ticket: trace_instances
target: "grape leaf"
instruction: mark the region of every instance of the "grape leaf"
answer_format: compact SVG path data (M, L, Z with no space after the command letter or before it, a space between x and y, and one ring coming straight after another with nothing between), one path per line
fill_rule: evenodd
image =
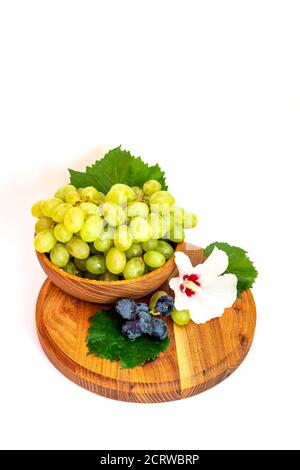
M122 150L120 146L109 151L102 159L98 160L92 165L87 167L85 172L81 172L69 169L70 177L70 182L76 187L94 186L100 191L106 194L112 186L117 183L126 184L130 186L138 186L142 187L145 182L150 179L155 179L161 183L163 191L167 189L165 178L165 174L157 164L153 166L149 166L138 157L132 156L129 151Z
M139 365L143 365L146 361L154 360L159 354L167 349L170 343L169 337L162 341L157 341L145 335L133 341L128 340L121 332L121 328L122 322L114 310L107 310L103 311L98 311L91 319L91 323L86 340L88 348L90 354L94 354L111 361L121 359L120 368L133 368Z
M238 279L237 287L238 297L244 291L252 287L257 277L258 273L251 260L248 258L247 253L244 249L238 247L232 246L226 243L219 242L215 242L206 247L204 251L205 257L209 256L215 247L220 249L227 253L229 261L229 264L226 273L231 273L236 275Z

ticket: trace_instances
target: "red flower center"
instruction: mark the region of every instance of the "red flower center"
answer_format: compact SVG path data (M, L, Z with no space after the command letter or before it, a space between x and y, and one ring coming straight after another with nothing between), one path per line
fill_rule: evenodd
M200 276L194 273L192 274L183 276L183 283L181 283L179 287L180 287L181 292L185 294L189 297L191 297L196 294L197 291L200 286L201 288L201 284L199 280Z

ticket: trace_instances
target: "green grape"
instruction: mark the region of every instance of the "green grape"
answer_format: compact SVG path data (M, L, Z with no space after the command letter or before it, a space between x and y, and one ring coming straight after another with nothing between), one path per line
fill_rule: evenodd
M116 228L111 226L106 226L101 235L101 239L108 238L106 239L114 240L114 239Z
M151 227L152 231L152 238L154 239L158 239L163 238L163 237L166 233L168 229L167 228L165 221L161 215L156 213L150 213L148 219L148 221Z
M77 269L74 263L70 260L69 260L67 264L63 268L64 271L70 274L77 276L81 276L82 273Z
M86 270L83 274L85 279L86 278L92 280L99 280L99 275L93 274L87 271Z
M101 234L103 230L103 219L98 215L90 215L84 222L80 232L80 235L83 240L87 242L93 242L100 237Z
M80 195L79 194L77 190L74 190L70 191L66 194L65 199L66 202L72 205L75 205L76 203L81 201Z
M129 218L140 217L147 219L149 213L149 209L148 205L143 202L135 201L131 203L130 203L127 210L127 215Z
M173 214L169 213L163 216L164 225L166 229L166 233L169 233L170 231L171 226L175 225L174 224L174 219Z
M143 202L145 202L149 207L150 205L150 200L151 196L147 196L145 193L143 200Z
M123 274L125 279L127 280L136 278L142 276L144 272L145 265L143 260L139 257L132 257L127 263L124 270Z
M165 258L167 260L174 254L174 250L172 246L170 244L163 240L159 240L157 244L156 250L160 252Z
M184 238L184 229L185 221L184 223L185 211L184 213L183 211L182 216L179 217L178 213L176 214L169 214L166 216L164 216L165 222L168 227L168 233L170 233L172 238L171 239L175 241L182 241ZM187 220L187 224L191 228L192 228L190 224L192 224L196 221L191 219L195 215L189 215L186 220Z
M143 253L143 251L139 243L133 243L130 248L126 251L126 255L127 259L130 259L134 257L138 257L142 255Z
M183 226L184 220L184 209L178 206L174 205L173 205L170 210L170 219L172 219L172 222Z
M100 198L99 204L105 202L105 194L99 191L98 190L98 194L99 200Z
M158 191L151 196L150 201L151 211L154 212L163 214L167 214L170 210L170 209L175 202L174 198L169 192L165 191Z
M183 227L186 229L190 229L196 227L196 226L198 223L198 218L196 214L189 212L184 211L184 222Z
M104 200L105 196L96 189L95 187L89 186L90 187L83 188L81 193L81 197L82 201L89 202L94 202L92 203L98 204L102 201Z
M41 208L41 202L43 201L39 201L35 203L34 203L31 209L31 213L33 217L40 218L42 218L44 215Z
M71 232L75 233L81 230L82 227L84 222L84 212L78 207L71 207L73 208L69 209L65 215L64 219L64 223L67 229Z
M165 235L165 238L177 243L184 241L185 237L183 226L176 224L175 225L170 227L170 231Z
M52 228L53 222L51 218L42 217L38 219L35 224L35 233L37 233L47 229Z
M181 241L183 235L184 237L184 232L183 225L184 221L183 217L184 213L182 213L182 217L177 214L176 216L172 213L171 213L164 216L165 225L167 228L167 234L165 238L169 237L169 234L171 234L171 240L174 241Z
M65 200L66 194L70 191L76 191L76 190L75 186L71 185L64 185L57 190L55 194L55 197L59 198L63 200Z
M158 300L163 296L167 296L168 294L167 292L160 290L158 291L157 291L151 296L149 304L150 310L155 311L155 308Z
M72 207L72 204L66 203L61 203L53 209L51 216L54 221L58 223L60 223L64 221L64 218L69 209Z
M149 251L156 250L158 243L159 242L155 239L150 239L149 241L142 243L142 247L145 252Z
M103 281L117 281L119 280L119 276L115 274L113 274L109 272L105 272L104 274L101 274L99 279Z
M55 266L62 267L66 266L69 260L69 255L68 251L62 243L57 243L53 248L50 253L50 258L52 262Z
M149 268L145 263L144 268L144 270L143 275L148 274L150 272Z
M158 268L164 265L165 263L165 259L163 255L160 252L156 251L152 250L154 251L149 251L144 254L144 262L151 268Z
M97 212L100 216L104 217L104 213L103 208L104 202L100 202L99 206L97 206L98 210L98 212Z
M72 236L73 236L72 232L68 231L63 223L58 223L54 228L54 234L57 240L62 243L66 243L71 240Z
M130 225L130 229L134 240L140 242L145 242L151 239L152 237L152 231L151 227L148 222L144 219L140 217L136 217L131 220Z
M52 212L56 206L60 205L63 201L61 199L57 198L53 197L55 198L50 198L45 200L41 202L41 208L43 215L50 218L51 216L52 218Z
M172 319L177 325L184 326L188 324L190 320L190 311L188 310L183 310L179 311L177 310L173 310L173 311L171 314Z
M138 201L141 201L142 202L144 198L144 192L141 187L135 186L131 188L135 192L136 196L136 200Z
M119 250L124 251L128 250L131 247L132 243L132 236L127 226L125 225L120 225L117 229L115 233L114 242L115 245Z
M103 213L104 218L109 225L115 227L124 223L126 219L126 214L124 210L119 206L110 202L105 202L102 207Z
M54 235L54 233L53 229L47 229L45 230L40 232L36 234L34 240L34 244L35 250L41 253L43 253L50 252L55 245L57 241Z
M161 184L156 180L149 180L145 182L143 186L144 193L149 196L161 190Z
M97 198L98 196L98 191L95 187L91 186L87 186L87 187L81 189L81 194L80 194L82 201L87 202L91 202L93 198Z
M86 242L75 236L73 236L70 241L66 243L66 247L70 254L70 255L74 257L74 258L85 259L89 256L90 252L90 250L89 246Z
M106 259L106 264L107 268L111 273L115 274L119 274L123 272L126 265L126 256L124 252L117 249L117 248L113 247L107 252Z
M99 254L99 252L95 247L93 242L89 242L91 243L88 243L90 248L90 254L93 255Z
M97 254L99 255L94 255L90 257L86 260L85 266L87 271L93 274L95 274L99 275L105 273L106 269L106 265L104 255L102 254Z
M99 212L99 207L95 204L91 202L81 202L79 206L81 210L83 210L84 213L86 217L90 215L100 215Z
M74 258L73 261L75 265L78 270L83 272L86 271L86 263L87 259L84 259Z
M102 238L102 237L96 240L95 239L94 245L95 249L99 252L104 252L108 250L112 247L114 241L109 238Z
M198 221L196 214L189 212L185 211L185 210L178 206L173 206L171 209L170 224L172 225L176 224L181 225L186 229L193 228L197 225Z
M105 197L105 201L111 203L119 205L123 205L135 200L136 199L136 195L133 189L130 187L124 184L116 184L111 187L111 188Z

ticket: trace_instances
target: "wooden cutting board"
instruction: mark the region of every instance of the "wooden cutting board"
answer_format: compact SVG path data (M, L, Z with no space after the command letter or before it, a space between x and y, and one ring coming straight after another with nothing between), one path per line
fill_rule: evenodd
M48 358L58 370L75 383L95 393L114 399L142 403L161 402L182 399L202 392L214 386L229 376L242 362L250 348L254 335L256 320L256 310L252 293L248 291L243 293L241 299L237 300L232 308L226 309L223 316L212 320L203 325L196 325L192 321L185 327L176 326L171 319L167 319L171 340L171 344L166 352L162 353L156 360L134 369L121 369L118 361L111 362L93 355L89 355L85 341L90 323L89 319L97 310L101 309L101 305L85 302L68 295L55 286L50 280L46 280L42 287L37 301L36 314L37 329L40 342ZM194 265L203 260L203 250L191 245L186 245L185 250ZM162 290L168 290L167 285L163 285Z

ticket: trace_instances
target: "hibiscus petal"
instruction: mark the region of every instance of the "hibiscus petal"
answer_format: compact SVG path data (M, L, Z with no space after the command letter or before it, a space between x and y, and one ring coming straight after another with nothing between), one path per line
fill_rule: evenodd
M175 252L175 262L178 268L179 272L179 276L182 277L186 274L190 274L193 270L194 269L191 263L190 259L185 253L181 252L177 251L179 252Z
M236 299L237 293L237 279L235 275L231 274L226 274L220 277L212 276L208 276L203 279L202 287L195 298L189 300L189 304L186 308L190 309L191 318L195 323L200 324L204 323L213 318L219 317L223 315L225 308L230 308Z
M189 303L188 307L187 307L190 311L191 320L195 323L198 324L203 324L210 320L211 319L217 316L214 309L204 301L204 297L202 295L198 297L193 299Z
M180 287L179 287L181 282L181 278L177 277L170 279L169 284L170 287L176 294L179 289L180 292Z
M187 308L188 301L187 296L183 293L181 292L180 287L182 280L180 277L176 277L178 278L173 278L169 281L169 285L172 290L174 291L175 297L175 308L178 310L183 310Z
M203 301L206 305L207 309L213 311L215 317L220 316L223 314L225 308L231 307L235 301L237 296L237 277L232 274L227 274L217 277L206 277L203 283L201 292Z
M175 309L180 311L181 310L188 310L190 307L190 303L187 303L187 297L184 295L176 295L175 300Z
M215 247L210 256L205 260L203 264L199 264L194 268L196 272L202 274L206 276L218 276L222 274L226 271L229 262L227 254L222 250Z
M234 294L237 295L237 276L233 274L225 274L221 276L207 276L203 278L202 283L202 289L207 293L214 295L224 294L228 293L232 295Z

